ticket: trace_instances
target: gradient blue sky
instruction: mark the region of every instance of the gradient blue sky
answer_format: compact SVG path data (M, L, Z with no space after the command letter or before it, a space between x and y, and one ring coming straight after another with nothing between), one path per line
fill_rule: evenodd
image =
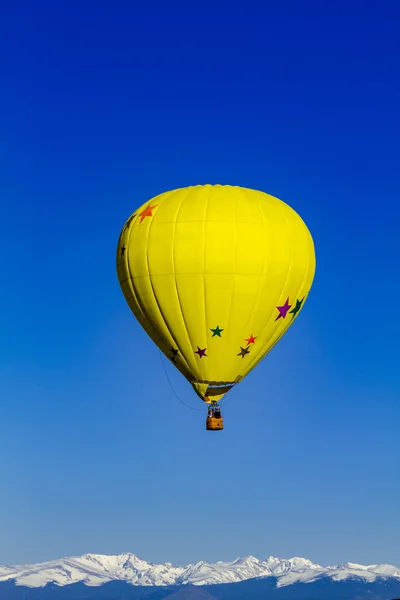
M0 563L23 563L88 552L109 553L133 552L149 560L178 562L229 560L241 555L305 556L323 564L351 561L365 563L387 562L400 566L399 317L399 161L400 51L398 35L399 6L397 2L265 3L261 10L247 5L244 14L222 5L134 7L132 2L11 2L0 10L0 243L3 282L0 298L0 477ZM302 215L316 240L317 270L314 286L302 315L278 346L225 401L225 432L213 436L204 431L204 414L181 407L166 382L158 351L131 315L120 291L115 271L115 250L121 227L136 207L156 194L177 187L207 182L233 184L262 189L287 201ZM193 407L202 407L186 381L167 364L176 391ZM251 401L258 418L249 426L242 421L245 404ZM218 510L218 535L211 537L207 525L212 511Z

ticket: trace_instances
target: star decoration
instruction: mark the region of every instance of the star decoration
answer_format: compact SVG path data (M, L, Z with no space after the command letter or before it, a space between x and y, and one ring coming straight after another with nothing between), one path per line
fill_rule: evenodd
M124 256L125 250L126 252L126 247L123 245L121 248L121 256Z
M244 340L247 342L247 345L254 344L254 343L257 338L257 336L255 337L252 336L254 335L249 335L251 336L247 339Z
M244 348L240 346L241 350L237 355L237 356L241 356L243 359L246 354L249 354L250 350L247 346L247 348Z
M221 332L225 330L224 329L220 329L218 325L215 329L210 329L213 333L212 337L216 336L221 337Z
M130 217L126 223L124 229L125 230L129 229L130 225L132 221L136 216L136 213Z
M297 299L296 300L296 304L294 308L290 311L289 310L289 314L292 314L292 319L295 317L300 310L303 302L304 300L304 296L301 301Z
M172 351L172 356L169 357L171 358L174 363L175 361L175 360L179 352L179 350L172 347L170 349L171 353Z
M150 217L153 216L152 211L157 205L155 205L151 206L150 204L138 215L141 217L140 224L146 217Z
M206 352L206 348L202 349L200 349L197 345L197 351L194 352L199 355L200 358L204 357L203 356L207 357Z
M276 317L275 321L280 320L278 319L283 318L285 319L289 310L289 309L293 306L289 304L289 299L288 297L284 305L275 307L278 309L279 313L280 314Z

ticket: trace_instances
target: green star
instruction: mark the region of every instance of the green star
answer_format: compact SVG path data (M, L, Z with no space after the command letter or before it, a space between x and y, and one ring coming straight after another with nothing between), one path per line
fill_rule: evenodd
M220 329L218 325L215 329L210 329L213 333L212 337L217 336L221 337L221 332L225 330L224 329Z
M250 351L249 347L245 348L244 348L240 346L241 350L237 355L238 356L242 356L240 357L244 358L244 356L250 352Z
M295 317L300 310L303 302L304 300L304 296L303 299L301 301L297 299L296 300L296 304L294 308L288 313L291 314L292 314L292 319Z

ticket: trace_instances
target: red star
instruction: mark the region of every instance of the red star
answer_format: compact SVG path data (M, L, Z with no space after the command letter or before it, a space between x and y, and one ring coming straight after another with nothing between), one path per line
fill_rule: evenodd
M254 337L252 335L247 339L244 340L247 342L247 345L254 344L255 341L257 337L258 336Z
M200 359L201 358L204 356L206 356L207 358L206 352L206 348L202 349L200 349L197 345L197 351L194 352L199 355Z
M149 216L149 217L153 216L152 211L157 205L155 205L151 206L150 203L139 215L141 218L140 222L141 224L144 219L144 218Z

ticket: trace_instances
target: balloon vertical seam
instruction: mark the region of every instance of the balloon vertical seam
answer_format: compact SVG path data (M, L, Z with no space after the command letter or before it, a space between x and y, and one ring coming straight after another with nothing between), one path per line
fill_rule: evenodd
M176 347L179 348L179 345L176 340L173 334L168 322L162 309L152 282L151 277L148 255L149 245L149 239L152 226L155 220L153 219L150 223L147 231L146 244L146 260L147 264L148 276L151 288L153 293L154 299L158 308L165 327L167 330ZM191 370L190 366L187 360L181 352L181 357L186 366L189 373ZM172 195L174 194L170 194L169 199ZM164 202L168 201L167 198Z
M172 237L173 241L172 255L175 287L178 302L183 324L183 329L187 336L189 347L189 353L193 348L193 341L188 330L182 303L179 292L176 269L175 245L176 229L181 210L191 191L191 188L187 188L186 193L183 197L177 211L174 223L173 233ZM188 367L193 379L196 379L195 374L199 374L198 366L191 356L184 359L187 361Z
M203 234L203 287L204 309L205 336L206 348L208 344L207 341L207 331L208 317L207 313L206 292L206 265L207 263L206 258L207 240L206 236L207 232L207 215L209 207L211 192L212 194L212 186L208 190L208 194L206 198L206 204L204 217ZM207 361L207 376L205 377L206 381L211 379L210 372L210 361Z
M267 262L266 261L266 251L264 254L263 275L259 279L257 295L253 305L253 310L249 313L249 317L247 321L245 330L247 331L251 324L254 315L261 299L261 295L262 285L265 280L265 276L267 271L266 266ZM264 217L264 214L260 206L258 198L257 199L257 206L260 216L266 230L266 221ZM246 198L245 191L239 188L242 195ZM249 334L253 334L250 331ZM248 335L247 333L243 335Z
M233 302L235 286L236 282L237 257L237 212L236 199L236 195L233 195L234 219L235 243L235 258L233 276L233 284L231 290L229 310L228 309L226 324L228 332L227 334L230 339L230 332L231 330L230 325L230 321L232 313Z
M146 312L143 308L140 300L140 296L137 292L134 283L134 278L132 274L131 269L129 251L130 244L133 228L133 224L128 228L127 244L128 252L127 250L126 267L128 272L131 290L133 298L142 317L150 325L146 328L144 328L147 332L151 330L156 331L154 325L147 316Z
M287 271L282 286L281 290L278 296L277 301L278 302L287 283L291 269L292 248L290 242L289 244L290 252ZM247 374L260 362L261 358L262 346L260 346L260 350L253 354L253 358L250 362L250 367ZM277 204L280 213L284 222L285 222L288 235L290 241L291 239L291 234L286 217L280 207L279 200L274 199ZM271 321L274 316L274 312L272 312L259 337L262 338L262 337L270 325ZM264 341L264 347L268 347L268 343L276 334L279 329L279 327L268 339ZM287 330L286 324L282 328L282 333L278 334L280 338ZM267 352L265 352L264 356L269 352L271 348L268 348Z

